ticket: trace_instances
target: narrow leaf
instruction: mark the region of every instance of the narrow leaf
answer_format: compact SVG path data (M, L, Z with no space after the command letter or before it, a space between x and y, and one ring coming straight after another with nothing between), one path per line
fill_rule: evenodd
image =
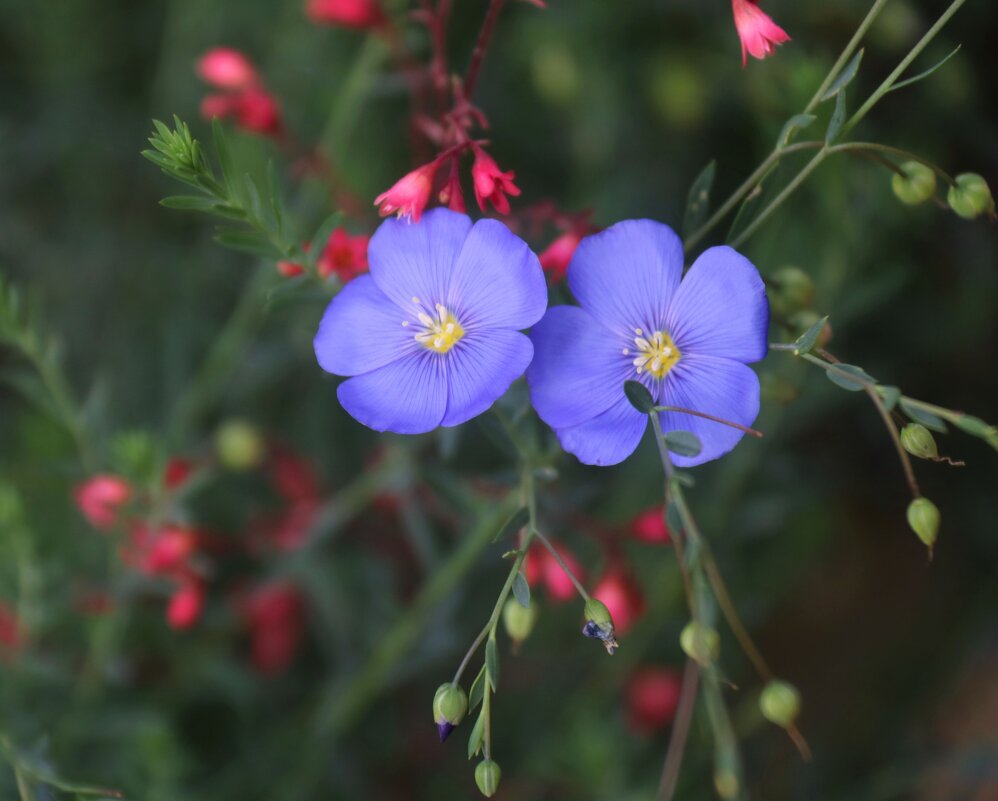
M849 364L836 364L837 371L830 370L826 370L827 378L840 387L849 391L861 391L865 388L863 382L874 384L877 383L875 379L858 366ZM841 371L854 376L859 380L854 380L841 374Z
M655 403L648 389L638 381L629 380L624 383L625 395L634 408L643 414L649 414L655 407Z
M889 386L880 385L875 388L882 400L884 406L887 411L892 411L900 400L901 392L899 388L895 386Z
M687 236L700 227L706 219L709 209L710 194L716 173L716 162L712 160L700 173L694 181L689 191L683 224L683 231Z
M529 608L530 604L530 589L529 585L521 572L518 572L513 581L512 590L514 596L519 604L525 608Z
M684 457L695 457L701 452L702 448L701 442L697 436L691 432L683 431L670 431L665 434L664 439L667 448L670 451Z
M471 731L468 744L468 760L472 759L481 749L484 739L484 711L480 713Z
M799 355L809 353L815 348L829 318L826 316L819 320L800 336L794 343L794 351L795 355Z
M845 122L847 106L846 101L846 91L843 89L836 94L836 104L827 129L825 138L826 144L831 144L836 140Z
M892 92L916 83L930 76L938 70L958 53L962 46L957 44L957 47L939 62L929 69L910 78L893 85L889 91Z
M483 665L471 687L469 694L469 711L473 710L482 700L484 692L486 677L485 679L486 667Z
M217 117L212 120L212 133L214 146L218 157L224 183L230 194L235 194L235 173L231 154L222 124Z
M489 682L494 692L497 688L499 673L499 664L496 640L491 636L487 641L485 651L485 664Z
M258 256L278 260L282 259L285 255L266 238L253 232L227 231L216 235L215 241L224 246L232 249Z
M970 415L962 415L953 421L956 426L966 433L979 438L987 438L994 435L995 427L990 425L985 421L977 417Z
M932 413L924 410L910 403L906 398L902 397L899 401L899 405L904 412L911 420L939 433L946 433L948 429L943 419Z
M779 136L777 144L778 148L786 147L791 141L795 133L808 127L818 118L814 115L810 114L797 114L790 118L784 125Z
M272 158L268 163L267 177L268 179L268 190L270 197L271 208L279 235L283 237L285 205L280 182L276 167Z
M509 518L496 535L492 542L498 542L506 537L514 534L526 525L529 519L529 510L526 508L521 508Z
M188 210L209 213L216 211L217 207L217 200L210 198L198 196L178 196L165 197L159 201L161 205L167 208L179 210Z
M821 102L826 101L837 95L853 80L857 73L864 54L864 50L860 49L843 69L836 78L825 93L821 96Z

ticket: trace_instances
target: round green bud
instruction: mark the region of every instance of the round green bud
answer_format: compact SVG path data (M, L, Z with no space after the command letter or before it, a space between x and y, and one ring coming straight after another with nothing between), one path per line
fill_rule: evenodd
M900 166L905 174L895 173L892 178L892 189L897 198L907 205L916 205L929 201L936 193L936 174L931 168L917 161L909 161Z
M736 774L730 771L724 771L716 772L714 778L715 787L719 796L726 801L737 797L739 793L740 785Z
M988 184L982 176L974 173L965 173L955 177L955 185L950 187L947 197L948 204L958 215L967 219L974 219L983 214L993 214L995 210L995 202Z
M614 625L611 615L607 606L596 598L590 597L586 602L584 612L586 620L593 623L597 626L604 629L608 628L612 630Z
M771 309L774 317L785 321L798 312L808 308L814 300L815 294L815 286L812 279L805 271L793 266L786 266L773 273L768 282L770 286L768 293Z
M909 423L902 428L900 436L902 444L905 450L914 456L924 459L935 459L938 455L937 445L930 431L922 425L917 423Z
M689 622L680 634L680 644L683 650L691 659L704 666L717 659L720 647L720 639L718 633L708 626L694 622Z
M501 770L498 764L490 759L485 759L476 766L475 773L475 779L479 790L486 797L490 797L494 795L499 786L501 778Z
M231 420L224 423L216 432L215 445L219 460L224 467L238 471L250 470L260 464L265 454L265 444L262 436L254 426L242 420Z
M502 616L505 629L510 638L516 643L520 643L528 638L535 624L538 615L536 603L531 603L530 607L524 607L515 599L511 598L506 601L503 609Z
M775 680L768 683L760 695L759 703L762 714L769 721L784 728L790 726L796 719L800 711L801 701L800 695L796 688L784 681Z
M907 519L910 526L924 544L931 550L936 542L941 518L938 508L929 499L922 497L912 501L907 510Z
M446 683L437 688L433 702L433 712L434 720L438 725L445 722L455 726L463 720L468 708L468 699L463 689L458 685Z

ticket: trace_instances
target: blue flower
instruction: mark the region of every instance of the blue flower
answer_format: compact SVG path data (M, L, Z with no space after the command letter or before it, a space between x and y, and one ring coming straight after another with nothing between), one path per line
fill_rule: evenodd
M532 343L519 330L531 326L543 315L547 301L546 286L538 260L525 243L498 221L482 220L473 225L469 217L441 208L427 212L418 224L391 219L381 224L369 244L370 274L353 279L333 300L325 312L313 344L318 361L325 371L350 378L338 387L338 399L349 414L373 430L410 434L429 432L439 426L456 426L486 411L524 371L533 356Z
M609 465L621 462L637 448L649 419L631 406L622 389L626 380L641 380L659 405L683 407L750 426L759 411L759 381L747 364L762 359L767 353L768 306L764 285L754 265L729 247L715 247L703 252L683 279L683 249L680 239L668 226L647 220L623 221L581 242L568 268L567 281L581 307L553 306L531 333L536 355L527 373L532 403L542 419L554 429L563 447L587 464ZM732 449L743 434L736 429L687 414L661 413L663 429L691 431L701 439L702 451L696 458L673 456L676 465L691 466L717 458Z

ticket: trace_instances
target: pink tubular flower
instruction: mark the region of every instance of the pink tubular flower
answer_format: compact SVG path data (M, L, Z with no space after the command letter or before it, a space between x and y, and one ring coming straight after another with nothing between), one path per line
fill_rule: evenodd
M547 273L552 283L557 283L565 278L570 261L581 239L581 233L571 231L563 234L554 240L538 257L543 270Z
M243 89L255 84L260 80L256 70L250 60L243 54L235 49L224 47L216 47L204 53L197 63L197 74L208 84L227 90Z
M375 199L374 204L379 207L379 213L384 217L395 213L399 217L410 217L414 223L419 221L430 197L438 165L437 160L423 165L408 173L390 188Z
M652 507L638 514L631 523L631 534L640 541L652 544L667 544L671 542L671 535L664 519L664 507Z
M612 617L616 633L625 634L645 611L645 599L636 581L629 573L618 567L611 567L599 581L591 594L606 605Z
M203 611L205 596L203 587L199 581L192 579L184 581L172 595L167 608L166 617L168 625L175 630L184 630L194 625L200 617Z
M378 27L384 23L385 17L377 0L309 0L306 4L306 14L313 23L334 25L361 30Z
M131 487L124 479L113 475L103 474L93 477L77 486L74 491L74 498L80 511L92 526L100 531L112 528L118 521L119 510L131 499Z
M482 211L486 211L486 203L491 202L495 209L501 214L508 214L510 210L510 205L506 195L517 196L521 193L519 188L512 182L515 175L514 171L502 172L495 161L486 152L476 145L475 150L475 159L472 169L472 175L477 203Z
M678 706L682 683L680 673L672 668L650 667L637 670L629 679L626 688L627 721L630 728L638 734L649 735L671 723Z
M747 55L751 54L756 59L763 59L774 52L776 46L790 40L789 35L758 7L757 0L732 0L733 14L736 27L742 45L743 67L747 64Z

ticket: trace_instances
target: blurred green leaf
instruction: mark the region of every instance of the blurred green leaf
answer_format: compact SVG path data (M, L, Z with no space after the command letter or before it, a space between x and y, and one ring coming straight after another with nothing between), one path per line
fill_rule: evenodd
M687 200L687 204L683 222L683 236L688 236L698 229L706 220L710 206L710 195L716 172L716 161L711 160L695 179L690 189Z

